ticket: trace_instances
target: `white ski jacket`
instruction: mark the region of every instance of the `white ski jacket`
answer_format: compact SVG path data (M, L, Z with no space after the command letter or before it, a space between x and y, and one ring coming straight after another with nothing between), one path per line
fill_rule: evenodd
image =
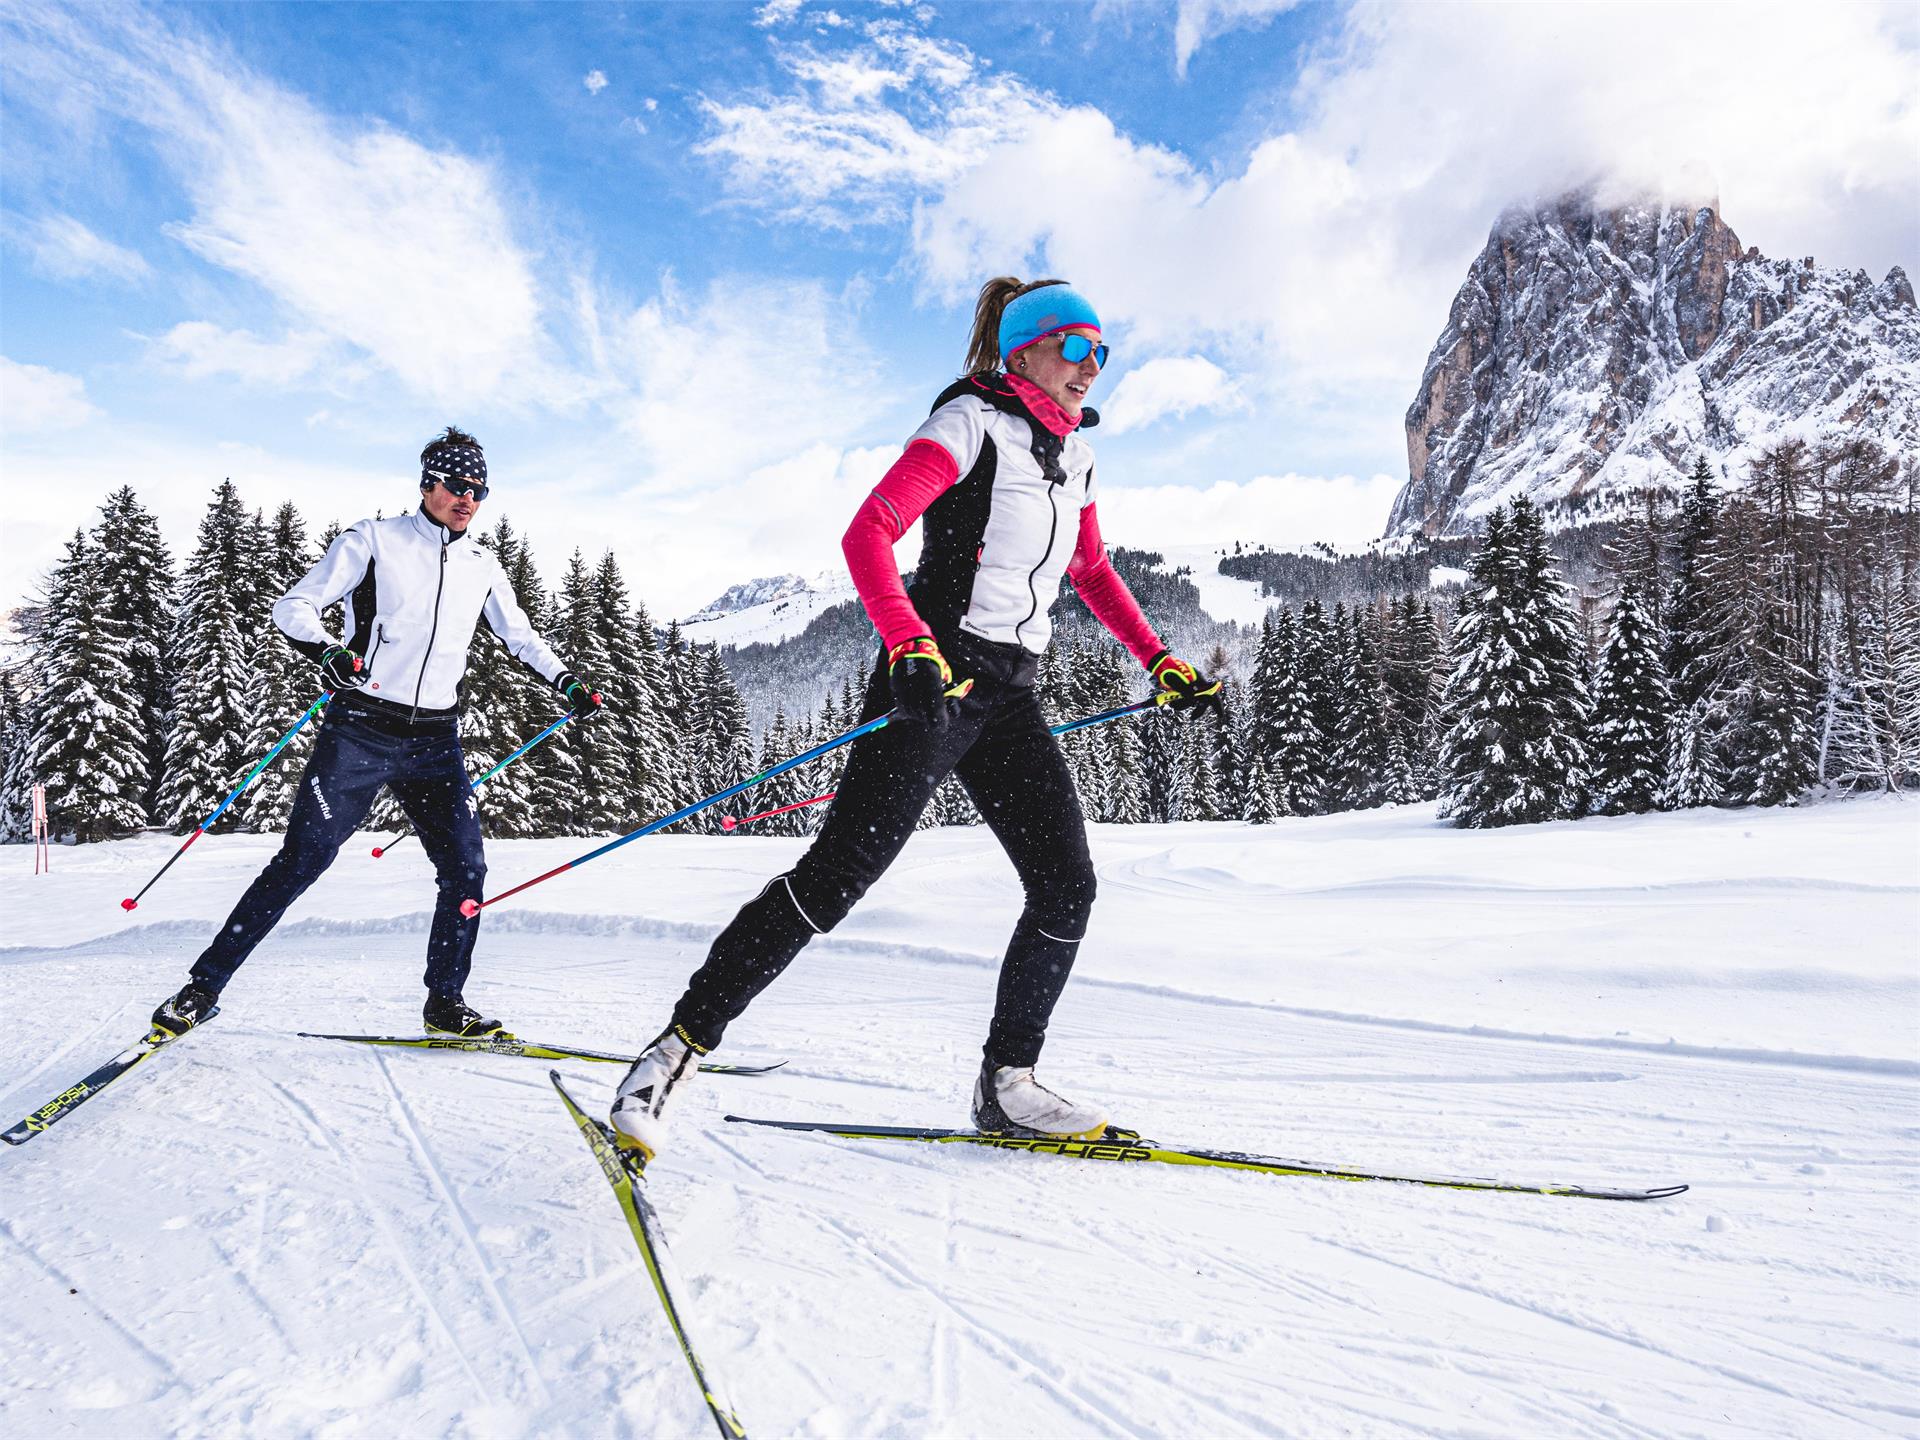
M417 710L450 710L459 703L471 639L482 616L512 654L552 684L567 668L534 630L494 555L466 535L455 536L420 510L397 518L361 521L342 532L323 557L273 608L273 621L299 652L317 662L329 646L344 644L363 658L361 690L375 698ZM323 611L348 596L348 636L335 638L322 622Z

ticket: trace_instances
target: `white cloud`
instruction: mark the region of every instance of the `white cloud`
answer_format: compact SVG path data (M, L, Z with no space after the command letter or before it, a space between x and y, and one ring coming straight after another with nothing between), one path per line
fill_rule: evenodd
M836 445L877 411L869 358L846 343L858 312L858 295L837 294L816 283L776 283L745 277L722 278L698 295L686 295L668 276L658 296L603 326L593 319L602 371L619 390L604 405L639 450L639 460L659 477L655 487L713 497L711 486L814 447Z
M27 19L21 43L34 51L22 61L58 89L60 105L91 104L149 127L190 198L193 214L169 232L207 261L259 285L297 329L317 331L358 348L420 396L443 401L548 397L565 391L550 372L533 259L515 240L502 183L491 164L378 127L336 121L186 28L166 28L169 12L40 9Z
M797 16L803 4L803 0L769 0L756 12L755 25L762 28L771 28L789 23Z
M609 82L604 72L597 68L588 72L583 78L583 84L589 92L596 95L607 87Z
M1109 544L1135 547L1217 545L1239 540L1278 548L1321 541L1336 545L1360 545L1377 536L1402 479L1391 475L1324 477L1290 474L1257 476L1244 482L1220 481L1208 486L1123 486L1102 484L1099 501L1102 534Z
M653 97L646 97L643 103L645 109L650 113L656 112L659 108L659 102L657 98Z
M985 70L967 47L922 36L893 20L867 24L858 42L831 54L806 45L782 46L776 55L798 87L784 96L703 98L700 105L712 131L695 152L720 160L734 195L810 223L839 226L903 217L914 196L947 184L1022 132L1032 115L1051 106L1023 83Z
M1299 4L1301 0L1179 0L1175 23L1176 70L1184 79L1192 55L1206 42L1231 30L1257 27Z
M104 239L80 221L65 214L47 214L30 221L10 216L7 225L8 238L25 249L36 272L58 280L79 280L103 277L131 283L145 279L151 272L147 261L137 252Z
M36 365L22 364L0 355L0 432L8 437L76 428L99 416L101 412L86 398L84 382L78 377ZM19 480L9 464L9 494L13 492Z
M1201 355L1155 358L1126 372L1116 384L1108 401L1100 407L1103 434L1120 434L1145 427L1169 416L1183 418L1195 411L1243 410L1247 404L1236 383L1219 367Z
M183 322L152 343L149 353L153 361L175 369L191 380L225 376L269 386L286 386L309 378L334 349L324 336L309 332L289 335L277 340L265 340L245 330L227 330L206 322Z

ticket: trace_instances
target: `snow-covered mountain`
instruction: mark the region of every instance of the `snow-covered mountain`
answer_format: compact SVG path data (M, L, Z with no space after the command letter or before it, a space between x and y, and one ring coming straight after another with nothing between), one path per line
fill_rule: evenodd
M1920 447L1920 315L1908 276L1897 266L1876 284L1867 274L1766 257L1742 244L1711 204L1691 209L1644 203L1602 209L1578 193L1540 209L1502 214L1456 297L1406 417L1410 479L1393 506L1386 533L1459 534L1496 503L1523 492L1541 501L1593 499L1647 485L1677 485L1700 452L1737 480L1755 450L1793 434L1812 440L1839 431L1870 434L1897 451Z
M815 617L833 606L854 598L852 582L843 568L805 577L793 574L759 578L730 586L722 595L681 621L682 632L694 642L736 646L758 643L778 643L801 633Z

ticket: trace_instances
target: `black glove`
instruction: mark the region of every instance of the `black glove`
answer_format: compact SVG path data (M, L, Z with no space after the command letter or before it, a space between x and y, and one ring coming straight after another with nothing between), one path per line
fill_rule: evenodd
M1208 679L1189 663L1172 655L1170 651L1162 649L1147 667L1166 702L1178 710L1194 706L1223 710L1220 681Z
M901 643L888 650L890 685L895 703L893 712L896 718L916 722L938 731L948 722L947 695L954 687L952 672L933 637L920 636Z
M348 647L335 645L325 650L318 661L325 690L336 693L357 688L362 684L363 659Z
M591 714L602 706L602 697L574 672L568 671L562 673L553 683L567 704L572 717L578 719Z

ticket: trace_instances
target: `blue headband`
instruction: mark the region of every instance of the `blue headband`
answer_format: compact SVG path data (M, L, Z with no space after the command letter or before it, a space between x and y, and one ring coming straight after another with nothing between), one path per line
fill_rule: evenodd
M1054 284L1032 290L1011 300L1002 312L999 328L999 346L1004 365L1015 353L1045 336L1073 327L1089 327L1096 331L1101 329L1097 314L1085 297L1068 284Z

